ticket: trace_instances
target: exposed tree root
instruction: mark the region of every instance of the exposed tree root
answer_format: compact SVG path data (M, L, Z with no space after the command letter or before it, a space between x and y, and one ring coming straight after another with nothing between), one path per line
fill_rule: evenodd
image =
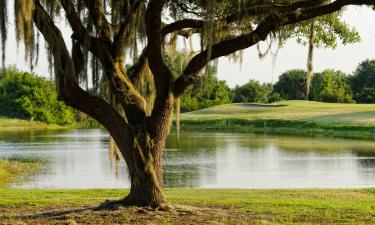
M138 207L126 207L121 206L118 210L110 210L96 211L92 208L81 207L77 209L68 209L74 206L32 206L24 205L11 208L4 208L0 207L0 220L0 224L36 224L40 225L59 224L75 225L78 224L156 224L179 224L183 225L200 224L255 224L256 221L263 220L269 215L264 216L255 214L251 212L236 211L229 208L217 207L212 207L185 205L180 205L176 204L168 212L161 210L164 208ZM38 214L32 213L36 211L43 212ZM272 221L272 215L270 215L270 221ZM32 216L27 215L31 213Z
M167 202L162 203L155 205L156 204L150 205L143 205L137 204L133 202L129 202L126 197L125 199L115 200L106 200L98 206L93 209L94 211L109 210L119 210L124 208L133 207L140 207L145 210L156 211L171 211L175 209L175 207L171 204Z

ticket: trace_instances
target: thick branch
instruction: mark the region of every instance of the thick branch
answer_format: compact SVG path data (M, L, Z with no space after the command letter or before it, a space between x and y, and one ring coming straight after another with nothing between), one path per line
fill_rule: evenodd
M115 139L118 145L122 147L122 149L127 149L126 146L133 146L132 130L121 116L109 103L98 97L92 95L80 88L73 75L75 73L73 64L60 31L55 25L52 19L37 0L35 2L35 9L33 15L33 20L35 24L44 37L49 46L52 50L55 62L55 72L58 78L57 81L59 97L61 99L69 105L85 113L94 118L104 125ZM126 161L130 161L129 154L122 152Z
M104 8L102 0L85 0L86 6L88 8L90 16L91 16L94 23L96 27L100 39L110 42L111 42L112 38L111 27L105 16Z
M134 121L136 122L145 118L145 104L143 99L134 87L122 69L122 65L115 63L111 54L112 43L104 40L92 37L88 34L85 28L84 28L71 0L62 0L62 5L66 13L66 17L74 32L73 38L80 42L81 46L87 46L90 51L99 59L104 69L106 75L110 84L110 88L123 107L128 117L129 121Z
M133 66L128 69L128 75L132 83L136 86L139 84L140 76L143 69L143 68L147 62L147 58L148 46L146 46L143 50L138 60Z
M188 28L194 28L199 29L203 28L204 23L202 20L190 19L184 19L165 25L162 29L162 35L165 36L168 34L178 31L180 31L184 30Z
M125 46L125 42L123 40L125 37L125 33L126 29L132 18L134 14L144 0L135 0L132 5L128 13L123 21L121 22L119 31L118 32L115 36L114 39L114 57L116 58L123 54Z
M265 40L270 33L286 25L297 23L341 10L344 6L351 5L375 5L375 0L337 0L329 4L290 13L278 15L271 15L264 19L253 32L239 36L238 37L220 42L212 46L211 56L209 60L208 55L208 50L203 51L194 57L189 63L180 77L176 80L173 92L175 96L179 96L185 92L187 88L193 84L199 71L211 60L221 57L252 46L262 40Z
M155 0L150 0L146 14L146 30L148 41L148 53L147 55L151 71L155 77L156 87L160 89L163 84L168 83L168 79L172 78L172 75L168 68L165 64L163 60L161 47L162 45L162 36L161 29L162 25L161 18L161 12L165 1Z
M260 2L258 3L254 3L252 6L246 7L232 14L222 18L217 19L212 23L225 23L229 24L245 18L252 17L266 16L272 12L280 14L285 13L292 12L301 9L305 9L320 5L327 0L306 0L304 1L299 1L291 4L287 4L277 5L273 3L269 3L265 4ZM163 27L162 32L164 36L170 33L179 32L179 35L187 37L191 36L191 34L200 32L198 31L203 28L206 21L198 19L183 19L166 25Z
M156 96L153 109L151 115L149 126L150 132L155 136L162 137L166 136L165 133L169 129L161 126L156 126L159 121L162 121L169 117L172 109L173 97L172 98L170 87L173 75L165 63L162 56L162 34L161 29L162 25L161 18L161 13L163 8L164 2L163 0L150 0L146 13L146 30L148 42L147 53L148 64L154 77L154 81L156 88Z
M69 23L72 29L76 36L83 37L87 32L84 26L83 25L81 20L79 16L74 7L72 0L61 0L61 5L62 5Z

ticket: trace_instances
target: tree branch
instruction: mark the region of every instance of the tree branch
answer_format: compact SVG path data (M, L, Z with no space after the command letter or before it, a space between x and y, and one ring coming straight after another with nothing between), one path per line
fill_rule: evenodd
M111 88L112 92L116 95L116 99L120 102L126 113L128 120L134 122L145 119L146 112L144 100L134 87L122 68L122 65L117 65L114 61L110 51L112 48L112 44L104 40L92 37L90 35L83 26L71 0L62 0L62 5L66 14L68 21L74 31L73 38L79 41L82 46L87 46L90 51L99 59L103 67Z
M100 39L104 40L110 43L112 39L112 35L110 23L106 19L104 10L103 1L101 0L85 0L86 7L88 8L90 16L91 16L95 25Z
M146 46L143 50L138 60L133 66L128 69L128 75L133 84L136 86L139 84L140 76L142 69L145 65L147 62L147 58L148 46Z
M261 3L255 3L250 7L245 8L232 14L220 19L215 20L214 23L222 23L224 22L228 24L235 22L242 18L252 17L257 16L266 15L272 12L283 13L292 12L299 9L305 9L320 5L327 0L306 0L304 1L299 1L295 3L286 5L276 5L272 3L267 4ZM191 28L195 30L192 32L197 32L197 29L202 29L204 25L205 21L198 19L184 19L166 25L163 27L162 32L164 36L170 33L181 31L180 35L187 37L190 34L186 32L182 32L186 29Z
M118 33L115 35L114 40L114 57L116 58L121 55L124 50L125 46L123 40L125 37L125 32L127 27L131 20L134 13L139 7L144 0L135 0L131 6L130 10L121 24Z
M344 6L351 5L375 5L375 0L337 0L328 4L299 11L294 11L290 13L271 15L264 19L253 32L239 36L235 38L223 41L213 45L210 60L208 57L208 50L203 51L195 56L188 64L181 76L176 80L173 91L175 96L179 96L185 92L195 81L196 77L199 72L206 64L212 60L252 46L262 40L265 40L270 33L286 25L292 24L311 19L341 10Z
M202 20L190 19L184 19L165 25L162 29L162 36L166 36L168 34L179 31L182 31L188 28L194 28L199 29L203 28L204 23ZM182 33L179 35L185 36L186 36L186 34L184 35Z
M150 132L156 137L164 137L166 132L168 131L168 127L164 127L164 125L168 126L168 124L164 124L163 126L157 126L157 121L163 121L167 118L169 118L172 108L173 100L171 93L170 87L173 76L170 70L164 62L162 54L162 34L161 29L162 25L161 18L161 14L164 4L164 0L149 0L148 7L146 13L146 30L148 42L147 53L148 64L153 75L156 89L156 96L153 109L151 115L149 126Z
M119 113L108 103L104 100L98 97L92 95L80 88L74 77L75 70L71 59L60 31L38 0L35 0L35 9L33 13L33 20L35 24L44 37L50 48L52 48L55 64L55 71L57 75L57 81L59 98L69 105L83 112L97 120L104 125L115 139L117 144L122 147L121 149L127 150L126 146L132 146L133 144L132 130ZM126 161L131 161L128 152L122 152L123 155Z

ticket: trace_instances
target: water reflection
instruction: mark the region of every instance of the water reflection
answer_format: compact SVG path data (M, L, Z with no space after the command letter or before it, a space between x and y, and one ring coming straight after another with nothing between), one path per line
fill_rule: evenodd
M167 141L164 157L165 185L169 187L206 187L229 188L295 188L318 187L375 187L375 142L371 141L324 138L280 136L270 135L214 133L190 132L182 132L178 141L177 135L170 135ZM48 163L41 172L15 182L13 187L40 188L94 188L129 187L129 182L125 166L114 143L105 131L99 130L64 130L62 131L44 131L14 132L0 133L0 158L9 157L35 157L45 159Z
M119 177L120 173L121 154L113 138L111 137L109 137L109 144L108 148L109 150L109 154L110 166L112 170L114 167L116 177Z

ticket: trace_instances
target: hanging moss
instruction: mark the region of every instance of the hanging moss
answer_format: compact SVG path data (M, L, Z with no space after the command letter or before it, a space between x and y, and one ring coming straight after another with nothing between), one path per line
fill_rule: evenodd
M179 138L180 130L180 110L181 112L180 98L176 98L175 101L175 117L176 129L177 135Z
M18 43L23 42L25 46L25 58L28 59L28 58L33 51L35 45L34 40L34 30L33 25L32 16L34 9L34 1L32 0L15 0L14 9L15 7L15 17L16 39Z
M306 83L306 99L308 100L309 95L310 91L311 82L313 73L313 57L314 45L315 27L315 21L312 21L311 24L310 28L309 43L309 47L307 63Z
M2 59L2 69L5 69L6 51L7 32L8 26L8 19L7 4L7 0L0 0L0 37L1 41Z

